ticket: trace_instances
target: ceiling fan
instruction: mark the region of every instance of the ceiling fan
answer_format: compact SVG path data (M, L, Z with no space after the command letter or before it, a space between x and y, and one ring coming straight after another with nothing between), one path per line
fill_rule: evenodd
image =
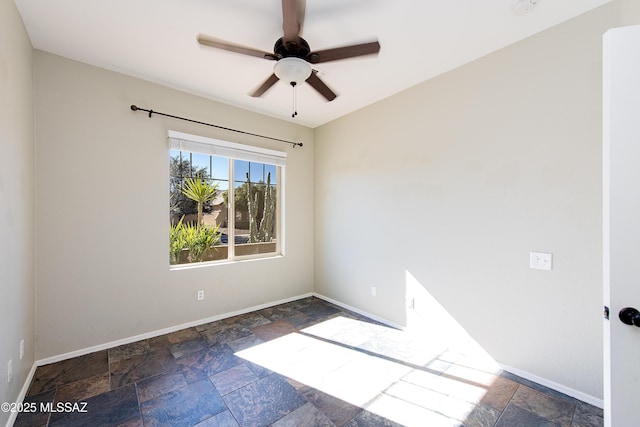
M200 34L197 41L202 45L275 61L274 72L250 95L254 97L260 97L279 80L287 81L295 90L295 86L305 81L330 102L338 96L317 76L317 70L312 69L311 64L315 64L379 53L380 45L378 41L340 47L317 51L311 51L309 44L300 35L303 26L305 5L303 0L282 0L283 30L284 35L275 42L273 54Z

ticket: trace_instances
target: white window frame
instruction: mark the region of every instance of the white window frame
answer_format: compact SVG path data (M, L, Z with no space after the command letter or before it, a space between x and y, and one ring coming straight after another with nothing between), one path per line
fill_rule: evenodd
M169 130L168 132L169 150L176 150L228 158L228 175L229 188L228 199L233 202L235 189L234 180L234 160L241 160L278 166L276 176L277 195L276 200L276 251L263 254L235 256L235 213L227 215L228 241L228 257L224 260L208 261L196 263L170 264L170 270L240 261L250 259L263 259L284 256L285 226L284 203L285 195L284 180L287 154L286 152L252 146L216 139Z

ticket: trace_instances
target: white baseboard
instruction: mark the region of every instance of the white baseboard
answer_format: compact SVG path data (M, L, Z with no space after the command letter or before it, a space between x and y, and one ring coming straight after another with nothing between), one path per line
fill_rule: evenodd
M34 362L31 369L15 402L17 406L24 401L24 397L25 398L33 378L37 367L37 362ZM8 420L5 427L12 427L15 422L16 418L17 418L18 412L11 412Z
M196 326L255 311L313 296L312 292L305 294L276 301L258 305L243 309L185 323L178 325L114 341L50 357L36 361L37 366L41 366L80 356L134 342L155 337L188 328Z
M391 327L401 330L405 330L407 328L405 327L390 321L386 319L372 314L354 307L348 305L315 292L311 294L316 297L348 310L362 315Z
M605 405L603 400L560 384L519 369L499 362L498 363L503 370L523 378L534 382L559 392L584 402L602 409Z

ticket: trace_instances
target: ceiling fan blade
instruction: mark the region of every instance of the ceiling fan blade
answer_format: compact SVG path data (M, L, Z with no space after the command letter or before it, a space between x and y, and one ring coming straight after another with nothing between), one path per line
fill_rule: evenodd
M324 97L329 101L331 101L337 97L337 95L317 76L317 72L314 70L306 81L317 91Z
M305 6L304 0L282 0L283 25L284 41L286 43L297 43L303 25Z
M274 60L278 59L273 54L248 47L243 46L200 34L197 38L199 44L206 46L224 50L242 54L267 59Z
M250 96L255 97L259 97L262 95L269 89L279 80L277 76L273 73L269 78L262 83L254 92L250 94Z
M299 25L298 34L299 35L303 34L304 23L306 11L306 0L298 0L298 21Z
M380 45L378 41L341 47L312 52L307 56L307 60L311 63L320 63L332 61L367 55L376 54L380 51Z

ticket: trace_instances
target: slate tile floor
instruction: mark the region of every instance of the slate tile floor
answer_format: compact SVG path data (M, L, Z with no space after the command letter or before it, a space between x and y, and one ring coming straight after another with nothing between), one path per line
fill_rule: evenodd
M86 412L41 412L20 414L14 426L123 426L196 426L200 427L291 426L551 426L582 427L603 425L602 410L500 370L490 358L470 345L447 345L427 334L395 330L316 298L312 297L40 367L36 371L25 402L86 402Z

